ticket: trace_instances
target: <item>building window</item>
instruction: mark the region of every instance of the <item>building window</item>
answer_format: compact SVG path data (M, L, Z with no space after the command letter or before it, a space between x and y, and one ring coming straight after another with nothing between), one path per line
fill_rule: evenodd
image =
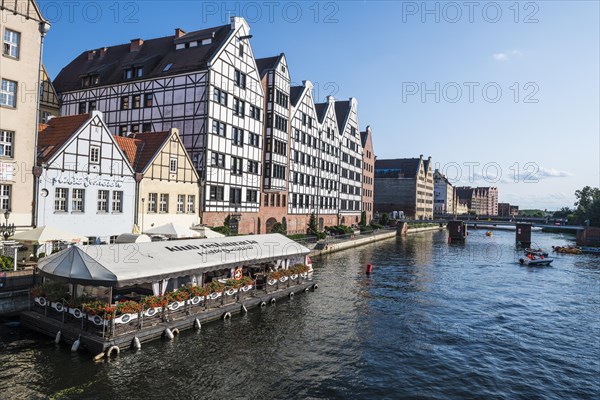
M42 111L42 114L41 119L42 123L46 123L48 122L48 118L52 116L52 114L51 113L46 111Z
M250 108L250 117L256 120L260 121L260 116L261 112L260 108L253 105L251 105Z
M249 133L249 144L252 146L256 147L260 147L260 136L257 134L253 133Z
M177 198L177 213L184 213L185 201L185 197L187 196L179 194Z
M108 206L109 198L109 191L107 190L99 190L98 193L97 211L100 212L108 212L109 208Z
M170 158L169 167L170 173L173 174L177 173L178 165L178 160L176 156L171 156Z
M226 137L226 124L222 122L215 120L213 120L212 125L212 131L213 133L223 137Z
M213 94L213 101L220 104L224 106L227 106L227 93L219 89L215 88Z
M78 113L81 114L85 114L86 112L86 103L84 102L80 102L78 106Z
M144 96L144 107L152 107L153 105L153 93L146 93Z
M247 190L246 195L246 202L255 203L259 202L258 201L258 191L256 190Z
M256 161L248 161L248 172L250 173L257 174L259 173L258 168L259 170L259 163Z
M234 175L242 175L243 169L242 171L243 165L243 160L240 158L235 157L231 157L231 174Z
M96 110L97 109L96 104L97 106L96 101L92 100L93 101L89 101L88 106L88 112L91 112Z
M244 55L244 46L241 42L239 45L238 52L239 57L243 57Z
M156 213L157 211L157 193L149 193L148 196L148 212L151 213Z
M5 29L4 33L4 37L3 54L14 58L18 58L20 50L20 33L7 29Z
M239 128L233 127L232 130L232 143L237 146L242 146L243 144L244 138L243 140L244 135L244 131L243 130Z
M90 146L90 163L94 164L98 164L100 161L100 147L98 146Z
M119 136L126 136L128 131L128 126L126 125L121 125L119 128Z
M128 80L132 79L133 75L133 71L131 68L129 69L124 70L124 79Z
M224 199L224 187L222 186L210 186L210 200L223 201Z
M139 109L141 106L141 95L139 94L132 96L132 109Z
M142 131L145 132L151 132L152 130L152 124L150 123L145 123L144 122Z
M231 187L230 190L229 202L232 204L241 204L242 200L242 195L241 197L242 189L240 188L235 188Z
M195 195L188 195L187 198L187 213L188 213L192 214L195 213Z
M168 203L169 195L167 194L160 194L159 208L159 212L162 213L168 213Z
M11 189L12 189L11 185L0 185L0 206L2 210L10 210L11 208Z
M123 96L122 98L121 96L120 109L123 110L127 110L130 108L129 97L130 96Z
M0 98L0 105L14 108L16 107L16 103L17 83L13 81L2 79L1 83Z
M112 202L112 212L115 213L121 213L123 210L123 192L121 191L113 191Z
M72 194L72 209L70 209L74 212L84 212L84 207L85 189L73 189Z
M224 168L225 166L225 154L214 152L212 152L211 157L211 164L212 166Z
M239 99L234 97L233 102L233 114L240 117L244 117L245 115L245 102Z
M14 132L12 131L0 130L0 156L5 157L13 157L13 148Z
M234 75L234 80L236 85L242 88L246 88L246 74L242 73L240 70L236 69L235 68Z
M131 132L134 133L139 133L140 129L140 125L138 124L133 124L131 127Z
M56 188L55 191L55 212L66 212L67 210L68 193L68 189L66 188Z
M143 75L143 69L142 67L139 67L135 68L135 75L137 78L141 78Z

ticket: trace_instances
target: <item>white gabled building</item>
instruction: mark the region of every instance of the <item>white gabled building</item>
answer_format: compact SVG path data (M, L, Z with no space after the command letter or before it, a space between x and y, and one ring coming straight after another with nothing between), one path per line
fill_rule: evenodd
M136 186L134 178L134 172L122 150L103 121L102 113L94 110L91 114L63 117L56 117L41 125L38 143L38 164L41 169L37 198L38 226L46 225L88 237L91 243L98 241L109 242L121 233L132 233L134 223L135 195Z
M250 27L243 18L232 17L230 24L187 33L179 29L171 36L148 40L134 39L131 43L84 52L63 69L53 83L62 100L62 115L72 115L99 110L105 114L106 123L115 135L125 135L129 133L166 131L172 128L179 129L181 139L200 174L203 191L200 210L202 222L211 225L222 225L225 218L231 214L235 215L241 232L248 233L257 231L261 181L263 134L263 90L250 42Z
M361 195L362 187L362 166L363 152L358 121L357 108L357 99L351 98L347 101L336 101L335 106L336 115L341 139L340 170L340 179L339 210L341 217L340 223L346 225L351 225L359 223L362 210L362 199Z

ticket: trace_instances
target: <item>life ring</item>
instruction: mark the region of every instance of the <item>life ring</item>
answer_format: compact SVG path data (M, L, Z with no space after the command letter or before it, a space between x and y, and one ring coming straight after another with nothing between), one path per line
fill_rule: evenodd
M102 325L103 321L103 320L100 316L96 315L92 318L92 322L96 325Z
M277 280L275 279L270 279L266 282L270 285L271 285L271 286L276 284L277 282Z
M169 310L174 311L175 311L180 308L181 305L179 301L178 303L177 301L172 303L168 305Z
M242 269L240 268L236 268L234 274L234 279L236 280L240 280L242 277Z
M282 277L278 280L281 282L282 282L282 283L287 281L288 279L288 277L286 276Z
M216 292L214 292L210 295L211 299L215 300L216 299L220 296L220 293Z
M231 314L230 312L226 312L223 316L223 320L229 319L231 318Z
M233 288L232 288L226 291L227 296L228 295L231 296L235 294L236 292L237 291Z
M72 310L72 314L75 318L79 319L82 318L83 314L82 311L77 308L76 308Z
M196 296L192 298L190 302L191 302L192 305L196 305L200 303L201 302L201 298L198 296Z
M294 274L290 276L291 281L292 280L296 280L298 278L298 274Z
M116 353L117 357L120 353L120 349L118 346L114 345L115 346L111 346L106 352L106 355L109 359L112 355L114 350Z
M145 315L149 317L150 317L154 316L157 312L156 308L148 308L150 309L146 310Z
M36 299L39 305L43 307L47 305L47 301L44 297L40 297Z
M252 287L252 285L247 285L249 286L245 286L240 289L244 292L245 292L249 291Z
M119 318L119 322L123 324L124 324L128 323L131 319L131 315L127 314L124 314Z
M54 304L54 309L59 312L63 312L64 310L64 306L59 302L55 303Z

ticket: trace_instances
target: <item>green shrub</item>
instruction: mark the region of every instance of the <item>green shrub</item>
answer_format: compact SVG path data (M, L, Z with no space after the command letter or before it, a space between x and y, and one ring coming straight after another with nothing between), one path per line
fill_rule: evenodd
M231 233L229 227L227 226L220 226L216 227L211 227L210 229L216 232L223 234L227 236L230 236Z
M10 271L14 270L14 262L12 258L7 256L0 256L0 270L5 271Z

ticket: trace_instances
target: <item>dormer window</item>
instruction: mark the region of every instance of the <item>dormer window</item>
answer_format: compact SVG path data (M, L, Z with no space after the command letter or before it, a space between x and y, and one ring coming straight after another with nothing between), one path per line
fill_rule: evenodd
M82 87L88 87L93 85L97 85L99 82L99 76L97 75L88 75L83 77L82 78Z
M126 69L124 72L124 78L127 80L129 80L133 78L133 69L129 68L131 69Z
M206 39L203 39L201 43L203 45L207 45L212 43L212 39L210 38Z
M173 63L169 63L164 67L163 72L166 72L170 70L173 65Z
M135 68L135 75L137 78L141 78L143 75L143 69L142 67L139 67Z

